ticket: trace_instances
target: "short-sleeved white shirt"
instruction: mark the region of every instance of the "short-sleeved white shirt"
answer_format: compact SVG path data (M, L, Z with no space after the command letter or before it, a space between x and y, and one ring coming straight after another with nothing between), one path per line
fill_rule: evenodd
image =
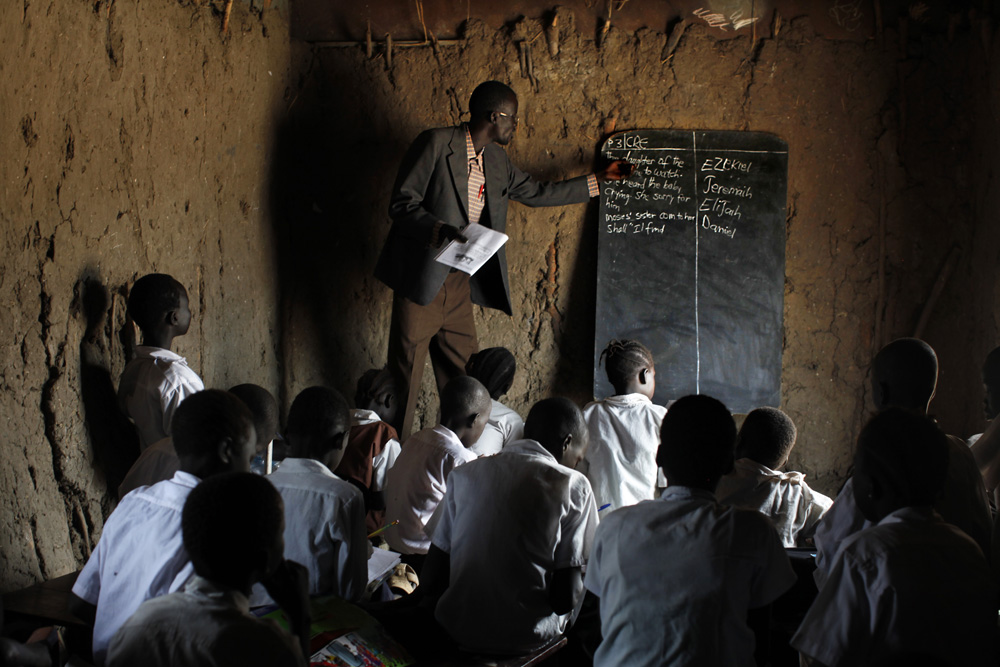
M130 492L142 486L148 486L170 478L176 473L180 466L180 461L173 444L172 437L166 437L143 450L124 478L118 489L119 498L122 498Z
M659 479L656 455L660 440L660 427L667 408L655 404L643 394L634 393L611 397L588 404L583 412L589 431L589 446L584 460L578 468L585 473L591 483L598 505L611 504L611 510L654 498Z
M729 667L754 666L754 634L747 625L747 610L769 604L792 586L796 578L772 523L757 511L720 505L710 491L673 486L665 490L661 498L614 511L601 519L584 580L587 588L599 597L603 640L595 655L595 667L691 666L722 665Z
M285 458L278 470L267 477L282 495L285 509L285 557L308 567L310 582L310 595L333 594L352 601L360 599L367 585L368 545L365 530L365 512L363 496L359 489L338 477L320 462L311 459Z
M449 479L448 490L437 513L432 543L450 555L450 585L438 602L435 612L438 620L461 645L479 651L502 653L530 651L563 633L572 614L556 615L548 603L548 587L555 570L585 565L597 524L597 510L589 483L583 475L560 464L538 442L522 439L506 446L500 454L472 462L454 471Z
M205 389L200 377L187 364L184 358L169 350L150 346L137 346L135 357L126 365L119 383L118 398L121 409L134 422L140 438L140 448L144 449L171 434L171 420L176 409L187 396Z
M422 430L410 436L403 445L395 464L389 469L386 482L386 524L399 519L399 524L388 529L384 534L391 549L400 553L411 554L425 554L428 550L432 541L424 529L445 493L448 478L453 469L476 458L475 454L468 450L451 430L441 425Z
M720 503L759 511L772 520L785 548L803 546L806 539L812 536L818 522L833 503L832 499L811 489L805 481L805 476L799 472L775 471L748 458L736 460L734 471L721 479L715 493Z
M73 593L85 601L96 606L93 645L95 664L103 666L109 641L114 634L145 600L179 590L193 574L193 568L183 544L181 529L181 513L187 496L200 480L187 472L178 471L171 479L138 489L124 497L106 522L98 544L73 587Z
M482 435L478 441L469 448L478 456L490 456L498 453L508 444L522 438L524 425L523 420L517 412L494 399L492 405L490 417Z
M835 556L827 580L790 643L794 648L830 667L875 664L894 651L907 651L944 659L947 664L968 666L997 665L993 642L996 631L996 597L989 567L977 544L963 532L929 510L909 507L894 511L877 524L849 537Z

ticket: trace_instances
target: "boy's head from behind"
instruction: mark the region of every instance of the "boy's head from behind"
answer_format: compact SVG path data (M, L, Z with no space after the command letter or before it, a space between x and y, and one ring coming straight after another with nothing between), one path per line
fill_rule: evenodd
M248 593L252 584L270 575L283 559L284 510L281 496L269 481L260 476L249 473L230 473L215 476L200 483L189 494L182 512L182 538L196 573L200 576L228 588Z
M180 461L180 469L203 479L225 472L249 472L251 460L255 454L256 437L252 415L242 401L225 391L210 389L188 396L175 411L172 423L172 437L174 446Z
M384 369L371 369L365 372L358 381L356 389L355 406L359 409L370 410L376 413L380 420L391 424L395 422L399 408L397 387L394 377L388 370Z
M988 354L982 368L982 379L984 386L984 411L987 420L994 420L1000 412L1000 347L996 347Z
M581 411L572 401L566 398L554 397L539 401L530 409L524 428L524 438L536 441L554 456L559 463L574 469L587 452L589 432Z
M466 448L477 442L483 433L492 409L492 401L486 388L477 380L468 376L461 376L450 380L441 393L440 400L441 425L453 431Z
M872 367L872 380L873 400L877 410L883 410L890 407L898 407L925 412L935 392L938 372L938 362L934 350L924 341L914 338L900 338L883 347L875 357Z
M781 468L786 462L796 439L797 431L793 422L785 413L778 409L770 407L762 407L751 411L746 417L738 433L736 452L737 458L748 458L773 470Z
M313 386L302 391L294 400L289 411L285 436L289 445L291 456L316 460L332 470L338 466L344 454L350 429L350 412L346 401L340 393L327 387Z
M492 399L497 400L509 391L512 385L516 369L516 361L512 353L504 347L492 347L478 352L470 357L465 369L468 376L475 378L485 386Z
M257 385L248 383L235 386L230 389L229 393L235 396L244 403L252 415L256 438L255 450L257 454L263 453L276 434L278 426L278 409L276 401L269 391Z
M933 505L944 486L949 460L947 438L930 418L902 408L890 408L874 416L863 429L859 437L855 460L853 491L856 504L867 519L876 523L893 511L903 507Z
M130 291L127 304L128 314L143 333L144 338L156 339L162 337L166 332L171 338L187 333L191 318L186 288L173 277L166 274L149 274L137 280Z
M669 407L661 426L661 440L657 455L657 462L663 469L670 484L699 488L714 492L720 478L733 469L736 437L735 423L728 409L718 400L705 395L689 395L678 400Z
M616 340L611 340L599 358L603 360L609 381L614 388L616 395L639 393L652 398L655 391L655 373L652 353L641 342L634 340Z

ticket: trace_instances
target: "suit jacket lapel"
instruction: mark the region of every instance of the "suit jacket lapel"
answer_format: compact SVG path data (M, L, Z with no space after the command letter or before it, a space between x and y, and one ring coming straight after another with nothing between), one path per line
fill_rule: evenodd
M456 192L456 197L461 204L464 215L467 221L469 216L468 201L468 162L464 128L460 126L456 128L449 146L451 152L448 157L448 162Z

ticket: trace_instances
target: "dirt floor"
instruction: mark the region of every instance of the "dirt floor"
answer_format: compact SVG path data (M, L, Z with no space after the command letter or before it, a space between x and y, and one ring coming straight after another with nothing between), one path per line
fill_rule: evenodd
M190 332L175 345L210 387L256 382L273 391L285 406L305 386L327 382L350 396L359 373L384 363L391 293L370 275L389 224L385 213L396 168L405 148L421 129L460 122L475 84L491 78L509 81L519 94L521 127L508 152L517 165L539 177L557 179L591 172L603 138L613 130L668 128L765 131L789 143L783 406L800 428L791 466L806 471L817 488L833 493L847 473L853 439L870 408L867 375L872 355L883 342L920 331L941 356L941 386L933 410L947 431L965 436L982 430L978 366L997 340L999 227L991 217L998 203L992 177L1000 152L993 117L999 109L991 23L962 17L954 36L914 21L869 39L837 40L816 34L810 16L784 17L756 40L748 30L726 35L694 19L680 33L610 29L596 45L594 31L560 9L558 54L553 55L540 18L497 27L472 19L457 42L397 49L327 48L289 41L287 9L236 2L224 35L223 2L107 0L67 3L21 0L0 5L0 223L0 307L0 410L6 426L5 463L0 473L0 589L7 590L78 568L96 541L132 447L112 395L129 349L123 299L135 278L152 271L169 272L188 286L195 319ZM507 402L521 411L551 393L591 400L597 209L593 203L554 209L510 208L508 252L515 316L477 312L481 346L506 345L519 360L519 372ZM425 425L434 420L437 401L427 372L420 414Z

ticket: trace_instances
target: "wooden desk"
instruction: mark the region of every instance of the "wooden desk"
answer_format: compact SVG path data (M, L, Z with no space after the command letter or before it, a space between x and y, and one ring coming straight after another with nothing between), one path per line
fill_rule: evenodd
M73 626L86 627L87 623L71 614L68 607L72 588L79 573L78 571L57 578L45 581L23 589L2 595L4 614L11 620L18 620L41 627L49 625Z
M433 663L438 667L533 667L540 664L566 645L568 640L564 637L559 637L533 652L525 655L512 657L497 657L479 656L472 654L450 658L442 662L437 661ZM418 663L416 667L424 667L424 663Z

